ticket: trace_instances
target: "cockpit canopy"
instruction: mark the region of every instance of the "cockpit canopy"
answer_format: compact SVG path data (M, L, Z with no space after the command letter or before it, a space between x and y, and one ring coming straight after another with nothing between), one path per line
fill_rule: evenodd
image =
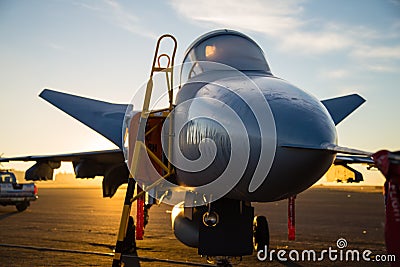
M242 71L256 71L271 74L269 67L262 50L252 39L241 33L230 30L218 30L206 34L200 37L191 44L186 52L181 71L181 84L185 83L187 80L207 71L220 70L222 65L229 65L225 69L233 68ZM215 62L220 64L213 64L210 62Z

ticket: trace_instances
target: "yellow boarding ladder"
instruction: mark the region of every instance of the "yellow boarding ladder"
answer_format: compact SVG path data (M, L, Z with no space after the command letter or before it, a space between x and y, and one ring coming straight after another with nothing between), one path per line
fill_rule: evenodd
M146 89L144 101L139 122L138 132L134 148L133 157L131 162L129 179L124 202L116 245L112 266L117 267L121 266L121 260L124 247L124 242L127 232L132 203L137 200L143 199L146 193L137 185L137 193L134 197L135 185L135 179L137 172L138 162L141 155L142 151L146 151L148 155L153 161L153 163L162 168L164 175L152 184L144 188L148 191L160 184L165 179L174 173L173 168L170 161L166 166L161 158L151 151L151 150L146 144L145 137L153 131L155 127L153 127L146 132L147 119L157 113L162 112L163 116L167 117L169 113L173 110L173 85L174 63L177 46L177 40L171 35L165 34L158 39L153 60L150 76ZM153 76L155 72L165 72L169 99L169 108L155 111L150 111L149 108L153 87ZM174 44L171 56L164 53L159 55L160 42L165 39L172 39ZM172 120L169 119L168 155L168 158L171 158L172 127ZM167 63L165 67L161 66L161 58L167 58ZM144 211L138 209L138 213ZM143 209L143 203L140 207Z

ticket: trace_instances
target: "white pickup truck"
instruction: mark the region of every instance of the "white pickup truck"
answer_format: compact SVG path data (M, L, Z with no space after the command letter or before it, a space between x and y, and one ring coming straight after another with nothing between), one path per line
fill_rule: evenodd
M28 208L30 204L30 201L34 201L38 198L37 194L38 190L34 183L20 184L18 183L14 173L10 171L4 170L0 170L0 205L6 206L7 205L15 205L18 211L21 212Z

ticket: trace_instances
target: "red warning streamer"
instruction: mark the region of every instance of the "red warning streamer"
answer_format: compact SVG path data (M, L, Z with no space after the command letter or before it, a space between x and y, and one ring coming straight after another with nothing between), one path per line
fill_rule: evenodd
M295 240L295 203L296 195L295 195L288 198L288 240Z
M144 201L145 203L144 194L143 196L137 199L137 205L136 224L136 240L143 240L144 234ZM137 193L140 193L142 190L138 185L137 188Z
M400 267L400 162L390 161L390 151L383 150L376 153L372 156L376 165L378 168L386 178L385 187L385 202L386 210L385 233L385 238L387 250L387 253L396 256L396 262L391 263L391 267Z

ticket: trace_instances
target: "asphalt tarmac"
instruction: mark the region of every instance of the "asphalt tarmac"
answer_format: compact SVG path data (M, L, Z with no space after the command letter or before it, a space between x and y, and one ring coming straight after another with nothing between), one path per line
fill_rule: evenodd
M112 259L110 255L115 244L125 191L121 189L113 199L103 199L101 189L39 189L39 199L22 213L17 212L13 206L0 207L0 266L111 266ZM287 200L273 203L254 203L256 214L264 215L268 218L271 238L271 249L287 251L285 255L288 261L278 261L276 257L273 261L260 261L255 254L244 257L238 266L389 266L388 262L364 261L361 256L363 251L370 250L373 255L386 254L384 242L384 204L381 190L369 187L356 187L349 189L318 187L307 190L296 197L296 241L287 241ZM206 264L206 260L197 255L197 250L187 247L176 240L172 232L169 211L171 207L164 205L152 207L150 211L150 221L145 230L145 239L137 242L139 256L146 258L193 262ZM305 250L315 250L319 257L322 250L328 250L329 248L338 250L338 259L331 261L326 253L323 261L291 261L287 254L292 250L298 250L300 254ZM342 249L344 256L347 250L359 250L361 261L351 261L340 260L338 247L336 243L339 238L344 238L348 245ZM180 266L176 263L150 261L142 261L140 266ZM297 255L292 253L293 258Z

